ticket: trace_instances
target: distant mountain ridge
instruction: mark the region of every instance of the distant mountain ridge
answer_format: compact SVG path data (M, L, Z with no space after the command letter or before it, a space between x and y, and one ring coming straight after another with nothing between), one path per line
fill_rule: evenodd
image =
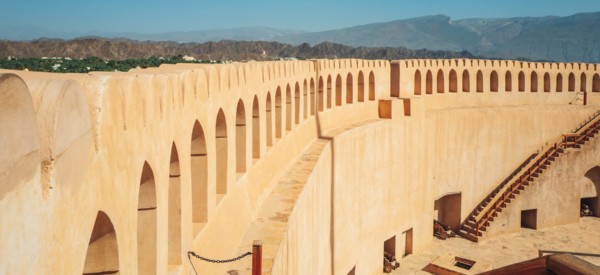
M325 41L355 47L426 49L436 51L467 51L475 55L493 58L542 60L568 62L589 62L600 63L600 12L591 12L562 17L555 16L487 19L478 18L454 20L445 15L435 15L356 26L342 29L314 32L308 32L262 27L253 27L183 32L169 32L154 34L126 33L108 33L94 32L86 34L73 34L48 32L35 28L11 28L7 26L0 26L0 37L15 40L28 40L41 37L49 37L72 38L82 36L117 38L121 37L138 40L188 42L204 43L210 41L232 40L239 41L272 41L299 46L306 42L314 46Z
M360 47L356 48L328 42L324 42L313 46L305 43L298 46L267 41L226 41L199 43L180 43L169 41L165 42L137 41L126 39L82 38L73 40L51 39L42 39L31 41L0 41L0 58L11 56L19 58L26 57L68 57L73 58L98 57L117 60L152 57L186 55L205 60L271 60L285 58L311 59L316 58L347 58L380 59L431 58L475 58L472 54L465 52L418 50L411 50L404 48L380 47L374 48Z

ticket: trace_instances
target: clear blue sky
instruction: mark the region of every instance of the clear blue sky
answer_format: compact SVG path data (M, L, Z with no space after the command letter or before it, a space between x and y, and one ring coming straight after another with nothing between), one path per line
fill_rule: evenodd
M57 32L132 32L151 33L251 26L263 26L294 30L317 31L341 28L357 25L436 14L445 14L455 19L471 18L475 17L486 18L557 15L564 16L582 12L593 12L600 11L600 0L364 0L360 1L350 0L245 0L134 0L0 0L0 25L5 27L34 27Z

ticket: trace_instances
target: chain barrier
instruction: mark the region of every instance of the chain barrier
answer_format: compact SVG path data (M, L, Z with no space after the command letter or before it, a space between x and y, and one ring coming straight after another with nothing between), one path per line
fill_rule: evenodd
M193 263L191 259L192 256L200 260L211 263L219 263L217 264L234 262L242 259L250 255L252 255L252 252L247 252L241 255L234 258L222 260L217 260L206 258L196 254L196 253L192 251L188 251L187 255L191 265L196 275L198 275L198 274Z

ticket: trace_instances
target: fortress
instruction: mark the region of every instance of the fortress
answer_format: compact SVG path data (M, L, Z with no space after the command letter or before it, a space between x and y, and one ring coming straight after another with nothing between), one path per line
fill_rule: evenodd
M135 69L126 73L54 74L0 70L0 274L193 274L187 251L212 259L230 259L251 250L254 239L262 241L264 274L381 274L383 250L399 256L423 251L433 240L433 219L440 220L472 242L520 230L522 223L537 229L578 222L582 200L597 215L600 211L600 141L593 136L599 129L600 91L599 65L486 60L425 60L377 61L352 59L238 63L218 65L177 64L151 69ZM233 270L249 275L252 259L246 258L232 263L218 264L192 259L199 274L225 274Z

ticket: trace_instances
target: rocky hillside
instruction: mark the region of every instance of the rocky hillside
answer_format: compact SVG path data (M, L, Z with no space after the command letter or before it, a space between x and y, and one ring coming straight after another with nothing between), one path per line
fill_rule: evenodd
M297 58L301 59L322 58L351 58L374 59L440 58L474 58L471 54L465 51L461 52L418 50L410 50L405 48L383 47L357 47L357 48L326 42L321 43L314 46L304 43L297 46L275 42L258 41L254 42L242 41L228 41L197 43L158 42L148 41L144 42L124 39L83 38L74 40L44 39L30 41L0 41L0 57L59 57L82 58L93 56L108 59L120 60L134 58L143 58L155 56L162 56L167 57L181 55L193 56L197 59L212 60L269 60L283 58Z

